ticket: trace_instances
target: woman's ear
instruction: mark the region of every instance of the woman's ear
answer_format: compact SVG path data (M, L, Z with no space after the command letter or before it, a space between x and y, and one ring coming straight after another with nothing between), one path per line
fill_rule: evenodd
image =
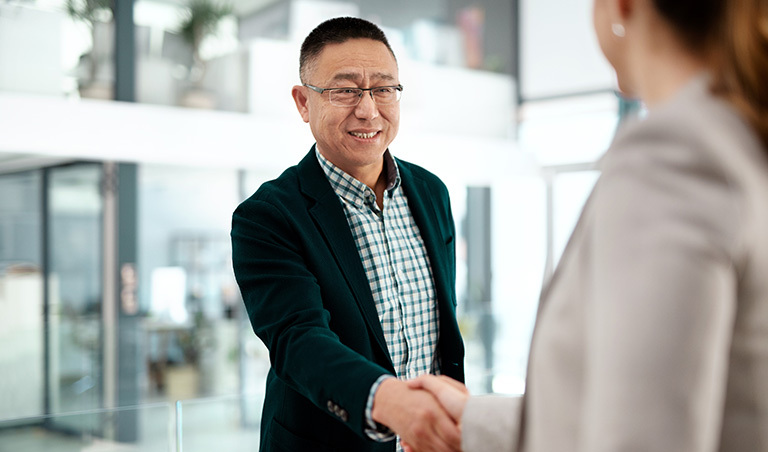
M617 19L621 21L621 23L626 23L631 17L634 12L636 6L635 4L635 0L614 0L616 4L617 14Z

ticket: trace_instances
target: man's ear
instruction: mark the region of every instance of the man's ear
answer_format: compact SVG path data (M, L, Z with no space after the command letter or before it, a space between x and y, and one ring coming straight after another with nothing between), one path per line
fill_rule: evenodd
M307 123L309 122L309 114L307 92L304 86L299 85L295 85L292 89L291 93L294 100L297 108L304 122Z

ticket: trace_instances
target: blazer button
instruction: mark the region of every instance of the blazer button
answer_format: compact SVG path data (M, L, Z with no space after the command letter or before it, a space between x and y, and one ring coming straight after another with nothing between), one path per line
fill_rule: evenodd
M338 415L343 422L347 422L348 420L348 414L345 409L340 409L338 413Z
M336 408L333 402L329 400L327 403L327 406L328 410L335 413L335 408Z

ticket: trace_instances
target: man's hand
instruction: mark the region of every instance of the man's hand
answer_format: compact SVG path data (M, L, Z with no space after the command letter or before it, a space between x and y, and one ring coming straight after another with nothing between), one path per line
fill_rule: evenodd
M429 391L439 402L446 411L451 417L455 423L460 424L461 419L469 394L467 388L461 383L446 376L423 375L407 382L408 386L412 389L423 389Z
M385 425L399 435L411 451L428 452L460 452L461 437L459 428L450 416L444 410L433 395L423 389L411 388L408 383L392 378L383 381L375 393L372 415L374 421Z

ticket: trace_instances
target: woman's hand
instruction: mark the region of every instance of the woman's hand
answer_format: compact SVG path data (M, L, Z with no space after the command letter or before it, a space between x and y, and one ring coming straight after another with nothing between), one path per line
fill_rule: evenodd
M459 425L464 408L469 397L469 393L465 385L457 381L446 376L423 375L415 379L407 381L410 388L415 389L423 389L428 391L433 394L438 401L455 422Z

